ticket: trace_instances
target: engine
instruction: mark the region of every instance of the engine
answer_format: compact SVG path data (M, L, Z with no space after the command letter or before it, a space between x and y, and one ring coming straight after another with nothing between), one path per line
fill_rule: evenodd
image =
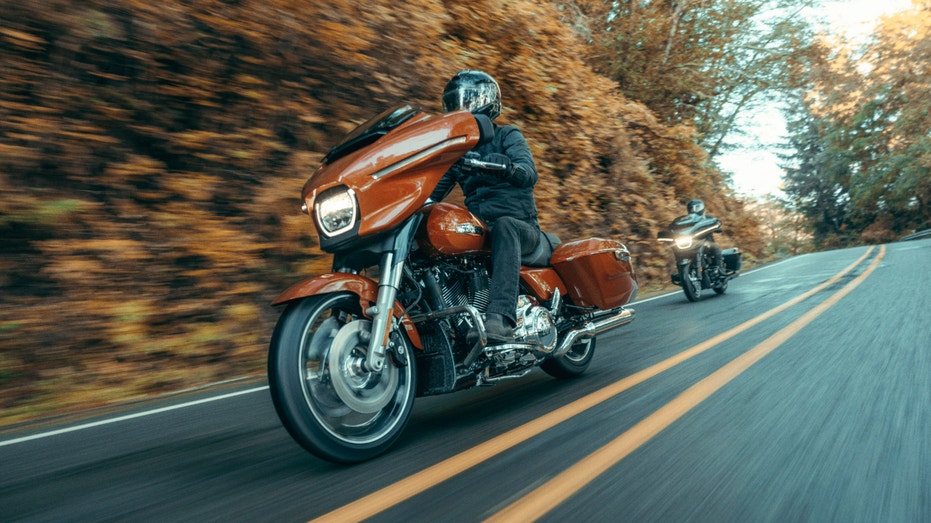
M555 347L557 340L557 331L552 317L549 311L545 308L536 304L530 297L523 295L518 297L517 312L517 324L514 331L516 341L542 347L547 353Z
M484 264L468 259L460 259L452 263L439 263L426 268L421 275L430 309L435 311L452 309L467 305L471 306L481 314L487 310L490 294L490 278ZM453 336L464 340L474 326L471 317L465 314L460 314L443 323L455 332ZM469 347L461 347L467 351Z
M547 308L539 305L532 296L520 295L517 300L516 319L513 344L487 347L485 353L492 363L484 379L512 375L539 363L540 353L551 353L557 345L558 335L554 319ZM447 263L433 264L420 273L431 309L436 311L453 309L469 305L482 315L486 312L490 299L491 283L485 262L466 258ZM472 318L469 314L455 314L442 321L450 336L461 341L452 343L451 348L457 360L466 357L474 343L468 339L474 329Z
M441 308L451 308L463 305L470 305L483 314L487 309L490 297L490 278L484 267L478 266L465 268L457 266L436 266L433 270L434 277L438 280L442 301ZM552 317L547 309L538 305L530 296L522 295L518 297L516 315L517 322L514 330L515 342L539 346L548 352L556 345L557 333ZM459 317L457 325L460 329L467 329L472 326L465 315Z
M434 270L434 274L439 283L444 309L462 305L470 305L476 308L481 314L487 310L490 294L490 278L484 267L469 267L465 268L450 266L437 266Z

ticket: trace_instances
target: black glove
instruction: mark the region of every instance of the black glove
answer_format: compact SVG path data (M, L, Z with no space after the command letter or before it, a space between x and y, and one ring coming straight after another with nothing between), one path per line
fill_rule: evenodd
M496 169L487 169L486 174L500 178L506 178L511 174L513 167L511 160L508 156L500 153L488 153L481 160L488 163L502 165L506 167L502 170Z

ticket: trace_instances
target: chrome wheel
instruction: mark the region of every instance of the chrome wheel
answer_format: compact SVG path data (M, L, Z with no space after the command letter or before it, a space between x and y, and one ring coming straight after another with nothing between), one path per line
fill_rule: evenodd
M366 460L388 449L399 436L409 417L415 394L415 369L408 342L400 332L393 332L389 338L396 347L381 372L369 372L365 366L371 322L361 316L357 295L342 293L311 297L291 304L282 315L272 340L269 355L269 383L276 409L284 425L295 439L314 454L333 461L354 462Z

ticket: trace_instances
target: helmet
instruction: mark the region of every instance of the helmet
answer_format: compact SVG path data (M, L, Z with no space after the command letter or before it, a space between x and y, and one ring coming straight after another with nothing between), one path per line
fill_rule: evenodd
M691 214L696 214L703 215L705 210L705 206L702 200L694 199L687 203L687 212Z
M457 110L466 109L475 114L483 114L493 119L500 115L502 108L500 100L500 89L498 83L489 74L476 70L462 70L452 77L447 84L443 92L442 98L444 110L448 112Z

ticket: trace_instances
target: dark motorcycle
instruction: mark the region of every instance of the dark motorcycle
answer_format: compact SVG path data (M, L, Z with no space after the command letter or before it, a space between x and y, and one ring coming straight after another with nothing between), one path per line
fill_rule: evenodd
M548 234L555 251L541 249L522 260L514 342L501 345L488 344L483 315L490 299L488 229L482 221L460 205L428 199L448 168L504 169L475 159L469 151L494 137L494 127L487 117L459 110L436 117L406 105L383 113L355 130L328 153L302 190L303 211L310 215L319 237L321 250L333 254L332 271L295 284L273 302L285 305L271 340L268 363L269 388L279 417L293 438L309 451L327 460L348 463L369 459L387 450L403 433L415 397L447 393L523 376L536 366L558 379L580 376L592 362L597 335L633 321L634 311L626 307L638 291L628 249L617 240L594 238L563 242Z
M730 280L739 276L742 263L742 255L737 247L721 250L724 268L723 272L714 262L710 239L713 233L721 232L721 221L715 217L692 213L677 218L664 230L658 234L658 241L670 244L675 255L677 271L671 275L672 283L681 286L689 301L694 302L700 299L703 290L711 289L718 294L724 294Z

